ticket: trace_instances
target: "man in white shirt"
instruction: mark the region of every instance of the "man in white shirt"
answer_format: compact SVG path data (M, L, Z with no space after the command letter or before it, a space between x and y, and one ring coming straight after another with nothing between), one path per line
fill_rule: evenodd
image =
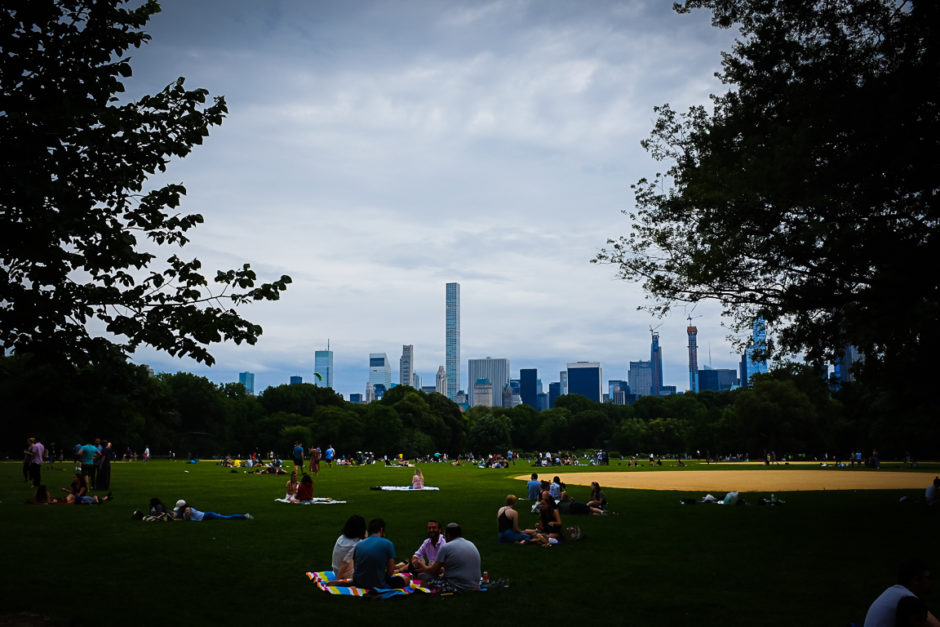
M923 599L929 591L930 581L930 572L925 562L914 559L901 562L898 571L898 583L886 589L871 605L868 610L863 627L894 627L898 603L905 597L914 596ZM940 627L940 623L932 613L927 612L927 626Z

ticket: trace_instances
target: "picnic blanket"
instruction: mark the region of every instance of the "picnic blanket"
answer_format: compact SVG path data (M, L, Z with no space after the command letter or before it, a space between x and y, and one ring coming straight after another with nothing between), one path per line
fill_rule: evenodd
M423 488L418 490L414 490L413 486L405 486L392 485L388 486L376 486L371 488L372 490L393 491L435 491L439 490L439 487L427 486Z
M433 593L432 589L422 586L418 581L412 581L406 588L375 588L371 589L358 587L350 585L335 585L335 571L319 571L317 572L306 572L307 576L319 589L332 595L378 598L388 598L411 595L417 592ZM351 580L338 580L344 583L351 583Z
M308 505L312 504L317 505L342 504L346 504L346 500L335 500L329 497L314 497L312 500L308 501L297 502L291 501L285 498L280 498L274 499L275 502Z

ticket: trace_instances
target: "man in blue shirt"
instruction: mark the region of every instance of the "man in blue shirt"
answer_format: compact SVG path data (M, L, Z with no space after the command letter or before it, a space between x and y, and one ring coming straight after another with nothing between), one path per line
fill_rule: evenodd
M393 544L385 537L385 523L383 519L377 518L370 521L368 528L368 537L356 544L353 557L354 565L353 584L358 587L375 588L397 588L404 587L406 583L403 578L395 576L395 550Z
M302 471L303 461L303 453L304 449L302 443L295 440L292 453L295 470Z
M532 473L531 478L527 483L527 500L537 501L540 500L541 486L537 473Z
M86 484L90 487L94 488L95 472L95 468L94 464L95 458L98 453L97 447L93 444L89 442L82 446L80 450L82 473L86 478Z

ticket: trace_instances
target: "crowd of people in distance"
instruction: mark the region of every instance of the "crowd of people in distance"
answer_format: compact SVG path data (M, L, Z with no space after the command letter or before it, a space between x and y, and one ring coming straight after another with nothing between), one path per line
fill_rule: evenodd
M363 516L353 515L348 519L334 545L332 555L333 584L382 589L406 587L414 578L420 580L423 585L441 592L458 592L480 590L481 560L477 547L464 537L460 524L450 522L441 533L440 522L430 519L427 524L427 538L407 562L395 562L396 552L393 544L386 536L386 523L381 517L371 520L367 527Z

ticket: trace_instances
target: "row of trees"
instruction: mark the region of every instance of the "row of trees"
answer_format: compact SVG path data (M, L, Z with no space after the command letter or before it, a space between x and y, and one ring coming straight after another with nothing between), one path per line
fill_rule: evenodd
M257 397L248 394L240 383L217 385L204 378L187 373L148 375L144 368L118 363L109 366L62 370L26 356L0 358L0 403L4 408L3 439L6 455L17 455L26 436L35 434L66 448L92 437L110 438L121 450L128 446L140 452L147 445L157 454L173 450L179 455L241 455L272 450L286 456L293 440L324 447L331 443L343 454L365 449L378 454L420 456L442 451L448 454L605 448L619 454L649 453L732 454L841 454L877 447L886 456L899 456L908 451L923 457L933 452L922 444L939 440L940 428L934 421L903 417L862 388L850 387L831 393L825 381L805 366L790 366L759 379L752 388L720 393L708 392L661 397L642 397L632 406L599 404L579 395L562 396L554 409L538 412L527 406L504 408L475 407L465 412L441 394L427 394L409 387L393 387L381 401L363 405L349 403L331 389L305 384L270 387Z

